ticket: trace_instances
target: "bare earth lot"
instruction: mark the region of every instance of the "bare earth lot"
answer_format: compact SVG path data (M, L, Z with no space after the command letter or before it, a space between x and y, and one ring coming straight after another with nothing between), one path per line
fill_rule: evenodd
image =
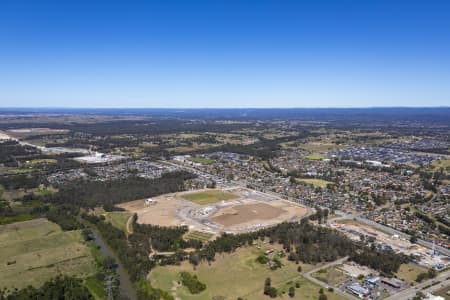
M214 221L222 225L227 226L231 226L248 222L252 220L266 220L270 219L275 218L286 212L286 211L280 208L276 207L263 203L259 203L253 204L240 205L220 210L214 215L210 218Z
M186 192L163 195L153 198L154 203L146 205L144 199L120 204L118 206L138 215L138 223L168 226L188 225L191 230L204 231L214 233L219 233L225 231L242 232L254 230L259 228L276 224L285 221L298 220L309 212L307 208L273 196L243 188L234 188L225 190L203 190L199 192ZM202 200L199 202L185 199L190 195L194 195L195 200ZM212 198L205 199L205 195ZM226 194L226 201L222 198Z
M170 195L153 198L158 202L151 205L145 205L144 200L137 200L120 204L118 206L129 211L133 214L136 213L138 216L138 222L144 224L149 224L165 226L178 226L182 221L176 215L177 208L181 207L187 204L183 200L174 197Z

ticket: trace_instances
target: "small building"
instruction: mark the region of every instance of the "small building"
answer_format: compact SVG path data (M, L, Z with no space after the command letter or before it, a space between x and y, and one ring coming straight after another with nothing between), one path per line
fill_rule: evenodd
M369 278L364 281L365 283L370 285L372 286L376 286L379 281L380 281L380 277L371 277L373 278Z
M400 280L392 278L392 279L387 278L383 278L381 281L381 282L394 288L399 288L401 287L401 283L402 283Z
M369 290L365 288L359 284L353 284L348 286L345 288L355 295L361 298L367 297L369 294Z
M264 254L268 255L274 252L274 249L270 249L264 252L266 253Z
M146 206L147 205L151 205L156 203L156 200L152 199L153 198L149 198L144 200Z

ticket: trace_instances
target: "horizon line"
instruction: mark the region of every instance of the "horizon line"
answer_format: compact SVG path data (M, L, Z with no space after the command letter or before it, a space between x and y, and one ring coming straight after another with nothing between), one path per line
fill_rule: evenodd
M244 109L375 109L384 108L388 109L399 108L411 108L415 109L422 108L450 108L450 105L422 106L403 106L398 106L328 106L306 107L300 107L294 106L290 107L286 106L280 107L256 107L252 106L244 107L179 107L159 107L143 106L135 107L131 106L127 107L108 107L110 106L103 107L99 106L87 107L61 106L27 106L19 107L9 106L1 107L0 105L0 110L11 110L16 109L20 110L29 109L65 109L69 110L84 109L112 109L110 110L119 109L152 109L159 110L157 109L175 110L179 109L188 110L194 110L203 109L207 110L212 109L222 110L229 109L237 109L235 110Z

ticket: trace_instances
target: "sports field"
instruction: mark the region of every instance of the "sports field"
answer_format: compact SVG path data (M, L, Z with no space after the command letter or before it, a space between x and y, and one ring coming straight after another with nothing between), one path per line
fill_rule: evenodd
M313 185L315 187L325 187L329 184L333 184L333 182L328 181L320 179L310 178L296 178L297 182L302 182L304 183Z
M218 255L215 262L210 265L206 263L201 264L194 270L192 266L185 262L180 266L163 266L158 267L151 272L149 276L152 286L171 291L172 296L186 300L235 299L239 297L250 300L257 300L265 298L262 293L265 279L270 276L272 282L272 286L276 287L279 291L287 291L289 287L294 285L298 281L301 287L296 290L296 298L290 298L287 293L283 295L278 299L318 299L320 287L302 277L297 271L298 265L281 258L283 265L280 269L272 270L266 265L259 264L256 259L263 251L272 248L281 249L281 247L272 245L264 244L260 250L254 246L239 249L231 254ZM182 286L178 285L179 275L180 271L187 271L198 276L199 280L207 285L206 290L199 294L195 295L190 294L187 288ZM326 292L329 300L337 300L344 299L333 293ZM303 271L311 270L314 266L301 264Z
M21 222L0 226L0 289L6 287L11 288L13 287L22 288L28 285L39 286L49 279L59 274L76 275L80 277L86 277L95 273L95 264L88 247L82 243L82 239L79 231L75 231L63 232L59 226L45 219L37 219L29 221Z
M192 157L190 158L189 159L189 160L196 163L205 164L213 164L215 161L211 159L203 157Z
M182 197L185 199L193 202L200 205L204 205L213 204L222 201L226 200L230 200L238 198L238 196L232 193L220 190L205 190L207 191L203 191L185 194Z

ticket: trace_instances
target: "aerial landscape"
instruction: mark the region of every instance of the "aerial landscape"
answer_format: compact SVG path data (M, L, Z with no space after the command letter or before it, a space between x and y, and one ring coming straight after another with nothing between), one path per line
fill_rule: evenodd
M30 299L161 300L262 300L266 299L323 300L449 300L450 292L450 5L434 0L429 2L347 1L325 1L321 5L299 1L203 1L93 2L9 1L0 4L0 76L0 300Z

